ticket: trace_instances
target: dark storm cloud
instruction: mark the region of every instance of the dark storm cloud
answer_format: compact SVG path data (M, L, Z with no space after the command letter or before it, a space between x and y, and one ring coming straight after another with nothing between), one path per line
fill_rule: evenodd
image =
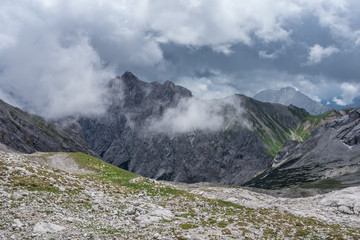
M225 0L219 1L184 0L174 1L155 0L143 1L27 0L12 1L4 0L0 2L0 97L14 104L26 106L32 111L52 118L81 113L85 114L101 111L104 107L100 100L103 87L109 79L128 69L145 81L160 81L171 80L190 88L197 96L206 98L221 97L238 92L251 95L263 89L293 86L316 99L334 98L339 104L347 104L359 95L360 29L359 2L351 0L345 1L329 0L295 1L275 0L271 1L255 0L250 2Z

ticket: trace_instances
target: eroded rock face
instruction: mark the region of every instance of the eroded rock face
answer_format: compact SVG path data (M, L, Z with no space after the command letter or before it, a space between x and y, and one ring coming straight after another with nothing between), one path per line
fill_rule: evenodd
M42 151L55 152L59 151L92 153L88 149L82 133L82 130L79 124L74 120L69 119L64 122L56 124L51 123L39 116L30 114L27 113L0 100L0 142L9 148L8 151L13 150L26 153L31 153L37 151Z
M332 209L343 214L360 216L360 196L359 187L351 187L340 191L336 191L330 194L325 195L325 196L320 202L321 206L328 207Z
M316 181L318 185L309 185L309 187L338 188L360 184L360 146L359 142L360 134L360 108L351 111L347 114L321 126L312 132L312 136L302 143L289 143L284 149L280 151L275 159L282 164L274 165L274 168L262 174L248 183L247 185L267 188L282 187L300 183Z
M107 99L110 105L105 115L94 118L84 117L79 120L90 148L101 156L104 160L122 168L147 177L165 180L188 182L208 181L234 185L240 185L269 167L273 158L269 153L269 149L264 139L270 142L274 139L281 141L286 141L287 129L296 127L302 121L293 114L288 107L277 104L263 103L241 95L235 95L224 99L205 101L194 98L189 90L168 81L163 84L155 83L144 83L129 72L109 82Z

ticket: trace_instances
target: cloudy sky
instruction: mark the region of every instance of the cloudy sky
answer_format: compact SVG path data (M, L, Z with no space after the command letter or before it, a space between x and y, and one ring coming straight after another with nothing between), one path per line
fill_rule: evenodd
M292 86L316 100L332 100L340 105L351 104L355 98L360 96L360 0L261 0L245 1L223 0L180 0L176 1L158 0L16 0L0 0L0 98L13 104L48 117L59 117L79 112L88 113L100 111L103 107L99 102L103 87L109 79L128 70L143 80L163 82L169 80L189 88L195 96L206 99L223 97L236 93L241 93L251 96L264 89Z

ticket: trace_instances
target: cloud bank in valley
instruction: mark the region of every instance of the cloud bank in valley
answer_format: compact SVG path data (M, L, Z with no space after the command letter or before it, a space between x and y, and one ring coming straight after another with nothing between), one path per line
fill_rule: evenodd
M128 70L146 81L161 81L169 80L185 85L199 97L218 98L237 92L251 96L266 88L293 86L316 99L337 99L338 103L351 101L346 98L348 87L341 87L345 82L356 87L359 82L360 70L357 64L360 60L360 18L356 10L360 5L358 1L350 0L283 1L285 0L238 2L229 0L215 1L189 0L173 1L155 0L151 1L53 0L21 0L17 1L3 0L0 4L0 98L47 117L54 118L80 113L87 114L100 111L104 108L101 98L102 92L108 80ZM306 79L312 88L299 83L297 79Z

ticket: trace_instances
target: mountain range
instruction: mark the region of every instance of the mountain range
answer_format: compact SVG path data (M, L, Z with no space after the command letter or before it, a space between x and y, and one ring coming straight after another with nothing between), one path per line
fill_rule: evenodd
M169 81L162 84L143 82L131 73L127 71L123 76L112 79L107 85L105 100L108 104L104 114L65 119L49 122L39 116L29 114L4 102L0 102L1 119L0 134L1 149L8 148L15 151L29 153L38 151L51 152L63 151L68 152L82 152L101 157L105 161L143 176L161 180L192 183L201 182L213 182L231 185L243 185L271 189L298 185L314 187L323 186L340 188L359 184L358 174L359 150L359 109L333 110L318 116L310 115L306 110L292 105L286 106L275 103L263 102L238 94L226 98L214 100L203 100L195 98L190 91Z
M108 85L108 96L110 104L105 115L96 118L92 117L81 117L79 122L83 129L85 138L91 150L100 155L104 160L122 168L144 176L157 179L192 183L204 181L235 185L240 185L271 166L273 156L286 140L292 138L291 129L295 129L302 121L296 112L307 113L293 106L284 106L279 104L263 103L242 95L236 95L223 99L207 101L196 99L189 90L168 81L163 84L155 83L144 83L128 71L121 77L111 80Z
M360 108L334 110L315 116L300 107L259 101L239 94L216 100L200 100L193 96L190 91L169 81L162 83L145 83L128 71L122 76L114 78L107 84L104 102L108 103L105 113L96 115L76 117L49 121L39 116L27 113L2 101L0 106L0 236L4 239L257 239L359 239L360 235Z

